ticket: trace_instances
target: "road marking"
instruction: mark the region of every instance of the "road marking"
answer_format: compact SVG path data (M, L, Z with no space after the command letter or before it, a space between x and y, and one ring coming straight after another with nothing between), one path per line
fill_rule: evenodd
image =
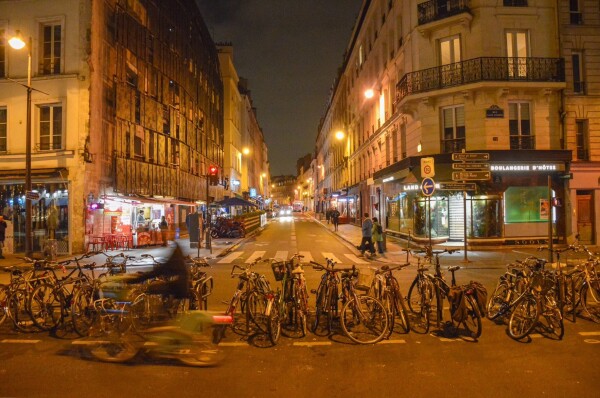
M72 345L92 345L105 344L109 344L110 342L111 341L97 340L77 340L72 342Z
M394 339L390 340L383 340L378 343L379 344L405 344L406 342L406 340L397 340Z
M243 254L243 251L235 251L237 252L233 252L226 256L222 259L217 262L218 263L231 263L236 259Z
M6 343L25 344L35 344L40 342L42 340L37 340L11 339L5 339L1 341L0 342L2 343Z
M252 253L252 255L244 262L248 264L254 262L256 259L264 257L266 251L256 251Z
M222 342L218 344L218 346L229 347L249 347L248 343L238 342Z
M460 339L453 339L441 337L438 339L442 342L464 342L464 340Z
M595 331L593 332L580 332L578 333L582 336L596 336L600 335L600 331Z
M362 259L353 254L350 254L344 253L344 257L345 255L349 260L350 258L351 263L356 264L369 264L369 262Z
M302 263L309 263L314 260L312 256L310 251L300 251L297 253L303 256L304 256L301 260Z
M323 257L333 260L336 264L342 264L342 263L333 253L327 252L322 252Z
M328 346L332 344L331 342L294 342L293 345L296 346L303 346L307 347L316 346Z
M589 344L600 344L600 340L596 339L584 339L584 343L585 342Z
M277 251L274 257L275 260L278 261L286 261L288 257L288 251Z
M540 338L544 337L543 335L535 333L531 334L529 334L529 337L532 338Z

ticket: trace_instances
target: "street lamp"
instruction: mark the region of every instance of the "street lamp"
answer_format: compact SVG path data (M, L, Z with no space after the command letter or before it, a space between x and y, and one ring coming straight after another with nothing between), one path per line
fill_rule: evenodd
M31 120L31 95L32 89L31 85L32 53L32 39L30 35L27 44L22 38L19 30L17 30L16 35L8 40L9 45L14 49L21 50L27 45L28 57L27 85L20 84L24 86L27 90L27 99L26 110L27 114L26 121L26 144L25 167L25 180L26 202L25 242L25 254L28 258L32 256L33 243L32 238L32 206L30 193L32 189L31 172Z

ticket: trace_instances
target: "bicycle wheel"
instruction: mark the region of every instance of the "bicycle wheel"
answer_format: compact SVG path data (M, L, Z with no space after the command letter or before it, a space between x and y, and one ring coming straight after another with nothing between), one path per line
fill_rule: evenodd
M39 329L33 321L30 313L27 308L27 295L25 291L21 289L17 289L8 295L7 304L7 314L11 319L16 329L22 332L32 332Z
M361 295L351 299L343 306L341 314L341 325L344 332L352 341L361 344L373 344L383 339L388 329L388 314L383 304L378 300L371 296Z
M487 315L488 319L493 320L497 318L504 313L507 306L507 303L510 297L510 289L507 282L501 281L496 287L489 300L487 304Z
M129 318L132 326L134 330L138 331L142 331L152 326L153 319L151 303L150 304L149 296L144 293L141 293L134 298L131 303L129 307Z
M482 322L480 313L477 304L472 296L466 296L466 302L467 310L466 317L462 323L466 330L467 336L476 339L480 337L482 332Z
M581 302L583 308L591 320L597 323L600 323L600 289L595 288L586 282L581 288L580 292Z
M277 344L281 333L281 321L282 321L280 312L279 307L278 299L276 298L274 299L269 299L273 301L267 304L268 312L267 327L268 335L273 345Z
M9 291L8 287L4 285L0 285L0 324L1 326L8 317L8 293Z
M296 296L297 303L298 319L301 324L302 336L303 337L307 335L309 310L308 309L308 295L304 281L299 281L301 282L297 282L297 286L295 290L297 297Z
M267 297L262 293L256 291L252 291L246 298L246 306L245 306L249 319L262 333L269 334L269 322L267 314Z
M555 299L551 296L546 296L542 298L543 301L541 314L546 322L545 328L550 337L558 340L562 340L564 333L564 324L562 316Z
M28 301L29 311L32 320L39 329L46 331L50 330L58 326L62 319L65 301L61 291L55 286L43 282L34 289Z
M217 345L206 342L194 342L193 344L187 347L182 345L181 350L188 352L184 355L177 357L180 362L188 366L203 367L213 366L220 362L224 354L219 350Z
M113 341L102 341L97 344L91 346L90 352L93 357L103 362L118 363L122 363L131 360L138 354L138 350L133 343L121 340L117 340Z
M537 300L531 295L526 295L521 300L514 308L509 321L509 333L511 337L518 340L528 335L536 325L538 317L538 309Z
M420 278L414 281L409 290L409 295L407 300L411 315L410 324L412 330L417 333L424 334L428 333L430 325L432 307L431 304L433 297L433 285L428 279Z
M315 318L311 325L311 332L316 333L319 328L321 320L325 317L325 310L324 310L326 303L326 291L325 286L321 284L318 288L316 295Z
M393 327L400 326L402 333L408 333L410 330L410 322L408 314L408 310L404 299L399 288L396 278L392 279L393 304L393 308L394 312L392 317L393 321L393 326L390 326L390 334Z
M87 336L89 332L89 329L94 322L98 312L93 308L93 292L94 290L92 286L87 286L78 290L73 299L71 310L71 317L73 328L78 335L83 336Z
M329 295L327 299L326 309L327 309L326 317L327 321L327 330L329 335L333 333L333 326L334 320L338 314L338 289L336 284L329 289Z

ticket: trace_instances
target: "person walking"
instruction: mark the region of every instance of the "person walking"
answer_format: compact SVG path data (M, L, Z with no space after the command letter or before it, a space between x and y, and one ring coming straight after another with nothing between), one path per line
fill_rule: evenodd
M363 217L362 228L362 238L360 246L357 246L357 249L361 251L361 255L364 256L365 251L369 249L371 256L375 256L375 251L373 245L372 238L373 222L369 217L369 213L364 213Z
M373 242L376 242L379 255L384 253L383 242L383 232L382 225L378 222L378 218L377 217L373 217L372 219L373 223L372 232L372 238Z
M4 259L3 252L4 245L5 239L5 233L6 229L8 226L6 222L3 217L4 216L0 216L0 259Z
M161 233L162 242L162 246L167 246L167 236L168 224L165 218L165 216L162 216L159 226Z
M337 209L333 209L331 212L331 218L334 226L334 230L337 231L338 231L338 229L340 213Z
M328 225L330 222L331 215L331 211L329 208L326 212L326 219Z

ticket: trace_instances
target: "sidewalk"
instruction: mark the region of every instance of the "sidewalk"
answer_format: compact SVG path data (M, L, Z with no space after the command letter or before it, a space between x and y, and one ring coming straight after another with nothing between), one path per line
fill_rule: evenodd
M500 247L494 250L468 250L467 255L468 262L464 262L465 258L463 246L459 246L451 245L451 248L456 249L460 251L451 255L443 255L443 265L459 265L470 268L504 268L506 264L510 263L517 259L522 259L529 255L534 255L538 257L545 257L548 253L541 253L537 251L537 247L531 247L527 246L516 248L508 248ZM325 219L321 220L316 217L314 212L304 212L313 218L325 228L350 245L350 248L357 253L361 253L355 247L361 242L362 236L362 232L360 227L352 224L339 224L337 233L332 223L328 224ZM387 235L386 238L386 251L383 256L378 254L372 261L376 262L393 263L407 263L407 257L406 252L402 250L407 248L406 241ZM449 245L433 245L436 249L450 248Z

